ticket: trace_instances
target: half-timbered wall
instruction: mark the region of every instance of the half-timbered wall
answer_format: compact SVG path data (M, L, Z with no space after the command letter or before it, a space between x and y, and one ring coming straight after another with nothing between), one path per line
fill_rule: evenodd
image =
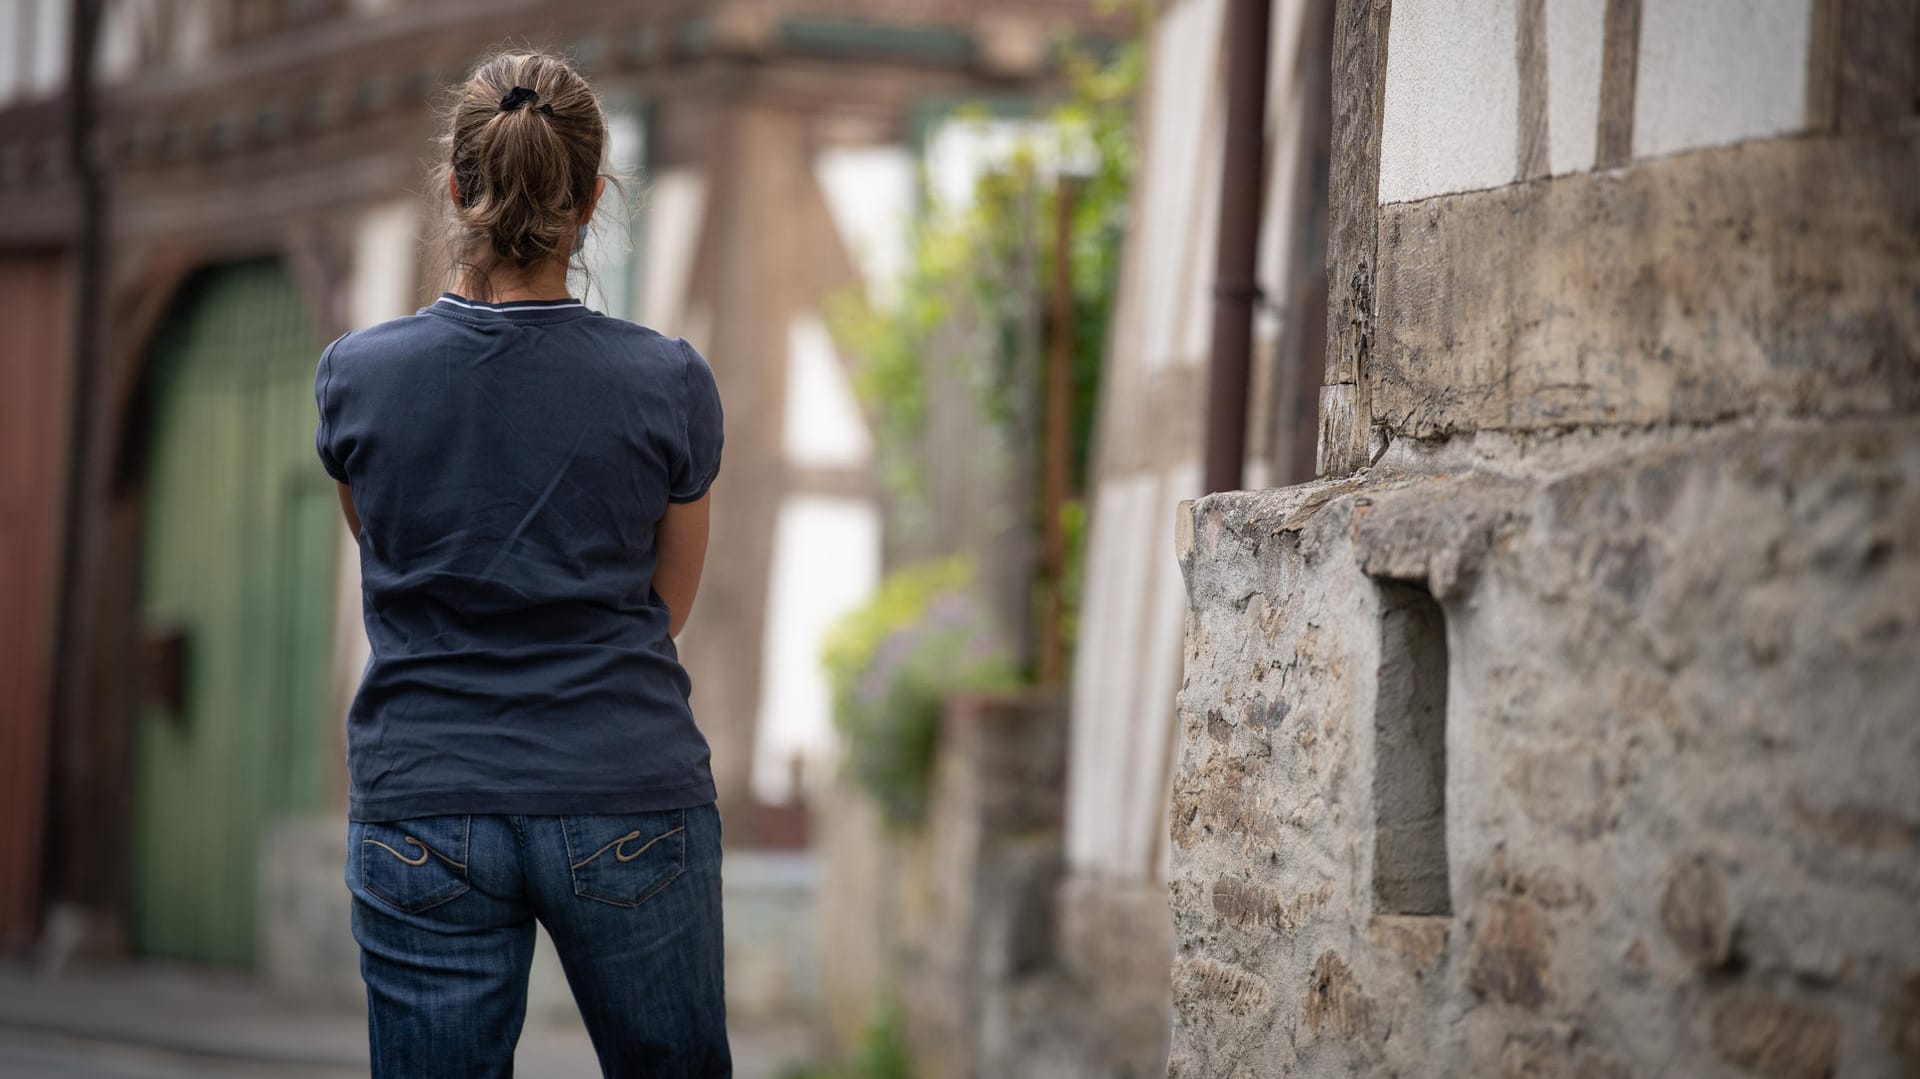
M1180 515L1189 604L1168 890L1175 921L1173 1076L1906 1076L1920 1074L1920 727L1920 282L1920 10L1866 0L1340 0L1337 17L1322 479L1277 490L1211 494Z

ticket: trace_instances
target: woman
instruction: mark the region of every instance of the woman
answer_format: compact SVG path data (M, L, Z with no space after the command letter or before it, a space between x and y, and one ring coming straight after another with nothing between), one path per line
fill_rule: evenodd
M604 188L605 118L590 87L560 58L516 52L486 59L462 88L441 142L455 258L454 289L414 315L349 333L326 348L317 369L318 450L361 551L365 627L373 650L349 718L350 819L347 876L367 991L375 1076L507 1076L524 1017L536 919L548 928L607 1076L709 1076L730 1074L722 988L720 830L707 746L689 710L690 685L672 643L696 597L708 533L708 491L720 464L722 411L710 367L687 343L589 310L567 291L567 272Z

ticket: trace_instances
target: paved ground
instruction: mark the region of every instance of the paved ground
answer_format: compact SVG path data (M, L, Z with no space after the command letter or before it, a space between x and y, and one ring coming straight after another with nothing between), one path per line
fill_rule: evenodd
M294 1005L271 997L245 978L193 968L144 964L69 972L45 979L22 967L0 966L0 1075L12 1079L227 1079L244 1076L265 1079L340 1079L367 1074L364 1015L357 1011ZM534 1079L598 1075L598 1067L578 1020L570 1024L528 1025L516 1058L516 1074ZM737 1075L745 1079L774 1079L807 1056L808 1034L802 1027L738 1028L732 1031Z

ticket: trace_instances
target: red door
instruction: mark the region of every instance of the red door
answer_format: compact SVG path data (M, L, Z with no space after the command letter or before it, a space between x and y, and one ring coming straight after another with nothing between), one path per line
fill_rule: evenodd
M18 954L31 944L36 928L45 811L50 709L68 431L71 368L68 272L65 260L55 254L0 257L0 954Z

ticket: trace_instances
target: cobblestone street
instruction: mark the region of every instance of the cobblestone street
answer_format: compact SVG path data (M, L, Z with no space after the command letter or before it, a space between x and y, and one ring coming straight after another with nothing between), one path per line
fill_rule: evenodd
M358 1011L297 1005L270 997L244 977L158 964L72 972L45 978L22 966L0 967L0 1074L12 1079L170 1079L248 1077L279 1079L341 1079L368 1074L364 1019ZM578 1022L537 1024L530 1019L516 1058L516 1074L535 1078L596 1075L599 1071L590 1045ZM772 1079L808 1059L808 1032L799 1027L752 1027L733 1030L736 1076Z

